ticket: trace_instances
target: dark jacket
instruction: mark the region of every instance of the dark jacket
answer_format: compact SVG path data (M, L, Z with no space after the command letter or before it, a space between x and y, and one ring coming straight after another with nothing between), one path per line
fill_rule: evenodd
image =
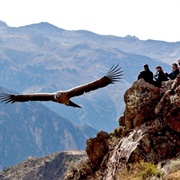
M168 80L166 76L163 71L159 71L155 74L154 78L155 80L154 84L155 82L155 86L160 87L161 87L161 82L163 81L167 81Z
M138 76L138 80L142 78L147 82L153 84L153 73L148 69L146 70L141 71L139 75Z
M168 74L166 75L172 80L174 80L180 72L179 69L174 70L176 71L172 71Z

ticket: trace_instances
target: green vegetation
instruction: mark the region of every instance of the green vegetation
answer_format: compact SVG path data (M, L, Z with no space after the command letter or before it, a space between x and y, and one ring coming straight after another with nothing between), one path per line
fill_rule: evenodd
M163 174L161 170L158 170L157 165L154 165L154 164L141 161L140 163L132 164L128 165L128 168L122 172L123 173L118 174L116 178L118 179L135 180L146 180L150 179L149 180L153 177L158 179L163 176Z
M121 179L128 180L179 180L180 178L180 159L175 159L177 160L172 160L168 162L161 168L159 167L160 165L161 164L157 165L150 163L142 161L138 163L130 164L129 163L127 167L123 172L119 172L119 174L117 174L115 179L117 180ZM71 166L70 170L65 179L68 180L75 178L78 179L88 179L88 177L92 177L89 179L94 179L93 177L93 173L91 164L88 159L84 159L77 162L76 162Z
M156 177L160 178L162 174L162 172L161 171L157 169L157 165L156 165L149 163L144 163L144 168L142 172L141 174L140 172L140 176L141 176L143 180L147 180L147 179L152 177Z

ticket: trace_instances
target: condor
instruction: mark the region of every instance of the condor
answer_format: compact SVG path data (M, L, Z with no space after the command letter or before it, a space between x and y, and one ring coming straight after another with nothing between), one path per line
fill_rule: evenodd
M79 108L82 107L78 105L71 101L70 98L77 96L83 95L83 94L97 89L102 88L110 84L112 84L120 80L122 75L121 67L119 67L119 65L114 66L114 64L110 69L105 76L93 82L79 86L78 86L66 91L59 91L52 93L42 93L24 94L25 95L17 94L13 94L1 93L0 96L0 100L1 102L10 103L20 102L33 101L51 101L63 104L67 106L70 106Z

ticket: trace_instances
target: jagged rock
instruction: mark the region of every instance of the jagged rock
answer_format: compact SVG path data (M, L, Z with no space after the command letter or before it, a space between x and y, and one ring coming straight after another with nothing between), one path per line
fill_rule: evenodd
M108 145L106 140L109 138L109 134L106 132L102 131L97 134L97 137L88 139L87 141L87 145L86 150L88 156L93 165L93 167L97 168L100 164L102 162L103 158L108 151Z
M132 86L126 91L124 96L124 100L126 104L126 108L124 112L124 116L120 119L124 119L124 123L123 123L126 127L126 129L132 129L136 127L139 127L142 123L151 119L154 119L155 117L154 109L157 104L158 101L159 103L160 97L160 89L148 83L146 83L143 79L139 79L141 80L134 82ZM121 126L121 121L120 124Z
M172 129L178 132L180 132L180 74L173 82L171 88L171 90L168 90L166 91L158 104L155 109L155 113L160 116L161 119Z
M114 179L115 175L116 177L117 170L119 174L126 166L127 161L128 162L129 157L134 150L137 146L139 142L142 138L143 136L143 132L140 130L136 131L135 129L134 131L132 131L128 137L126 137L122 138L119 142L115 147L113 151L109 155L108 160L106 166L106 170L103 177L104 180L109 180ZM127 146L128 143L129 143L128 149ZM130 143L128 142L132 142L133 143ZM118 165L117 163L118 161Z

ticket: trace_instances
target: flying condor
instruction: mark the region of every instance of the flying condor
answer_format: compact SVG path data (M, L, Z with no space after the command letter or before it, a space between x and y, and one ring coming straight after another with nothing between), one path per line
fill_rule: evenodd
M54 93L42 93L24 94L25 95L17 94L13 94L1 93L0 96L0 100L1 102L10 103L20 102L33 101L51 101L63 104L69 106L80 108L81 106L78 105L71 101L70 98L77 96L83 95L83 94L97 89L102 88L110 84L112 84L120 80L122 75L121 67L119 67L119 65L114 66L114 64L110 69L105 76L95 81L84 85L78 86L66 91L58 91Z

